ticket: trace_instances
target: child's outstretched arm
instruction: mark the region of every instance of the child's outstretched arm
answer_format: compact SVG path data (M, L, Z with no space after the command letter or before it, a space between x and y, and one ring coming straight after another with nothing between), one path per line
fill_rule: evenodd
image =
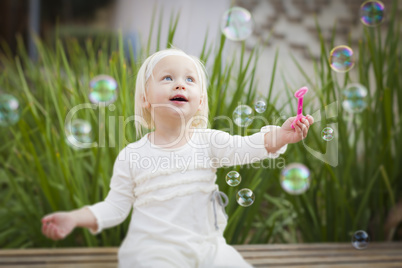
M131 175L130 165L130 158L131 150L128 146L120 152L115 161L110 186L110 190L104 201L101 201L90 206L86 206L82 208L68 212L56 212L43 217L42 222L42 231L44 235L53 240L59 240L64 238L69 234L77 227L81 227L88 228L93 234L97 234L103 229L115 226L123 222L131 210L134 199L133 191L134 187L134 182Z
M42 218L42 233L47 237L54 240L58 240L63 239L73 231L77 227L84 227L88 228L92 230L97 230L97 222L95 217L91 211L85 207L80 209L67 212L58 212L47 215Z
M294 126L294 130L291 126L296 117L291 117L286 120L282 126L275 131L271 131L265 134L265 147L269 153L273 153L277 151L282 147L287 144L292 143L296 143L307 137L309 127L314 123L313 117L307 114L306 118L299 120Z

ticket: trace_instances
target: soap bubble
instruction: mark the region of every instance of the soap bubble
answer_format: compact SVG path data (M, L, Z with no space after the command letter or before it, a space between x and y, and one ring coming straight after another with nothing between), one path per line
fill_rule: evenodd
M249 11L243 8L239 7L233 7L226 11L223 15L221 22L221 30L224 35L229 39L235 41L239 41L244 40L252 34L253 28L253 21L251 15Z
M9 94L0 94L0 126L2 127L6 127L14 124L18 122L20 118L19 107L19 103L17 99L13 96Z
M361 5L360 10L360 18L362 23L367 26L376 26L382 23L384 18L384 5L382 2L378 1L366 1Z
M370 240L368 235L365 231L361 230L359 230L354 233L352 237L352 244L354 248L359 249L363 249L367 248L369 241Z
M352 83L354 84L350 84L344 89L343 94L345 98L342 103L343 108L349 112L353 113L357 113L363 111L367 106L366 97L368 92L366 87L358 83Z
M350 47L343 45L335 47L331 50L329 59L330 65L333 70L337 72L346 72L353 68L355 62L354 61L353 51Z
M264 100L258 100L255 104L255 109L257 113L261 113L265 112L266 108L266 104Z
M321 135L322 139L326 141L331 141L334 137L334 131L333 129L329 127L326 127L322 130Z
M308 168L302 164L298 163L292 163L287 166L281 171L280 182L282 187L287 193L295 195L304 193L308 189L310 185L310 172Z
M236 107L233 113L233 119L235 124L242 127L246 127L250 125L252 123L253 119L253 111L251 107L247 105L238 105L240 106Z
M226 180L227 184L231 186L235 186L239 185L241 181L241 177L239 173L236 171L229 171L226 176Z
M95 104L102 103L109 104L114 102L117 98L117 83L113 77L106 75L98 75L90 81L90 91L89 98L91 102Z
M244 207L248 207L248 206L252 205L255 199L254 193L250 189L246 188L242 188L244 189L239 190L236 196L236 201L237 199L238 204Z
M91 124L87 121L80 119L75 119L65 125L65 131L67 143L69 145L73 148L76 149L86 148L91 147L92 137L92 128Z

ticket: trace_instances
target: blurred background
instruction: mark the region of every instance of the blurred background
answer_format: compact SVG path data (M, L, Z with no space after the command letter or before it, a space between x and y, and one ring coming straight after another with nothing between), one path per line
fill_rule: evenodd
M348 242L358 230L365 230L372 241L402 241L402 91L401 0L384 0L385 11L382 17L373 12L368 15L374 24L362 23L360 12L363 1L355 0L104 0L0 0L0 149L0 248L98 246L120 246L128 226L128 220L95 236L80 228L63 241L54 242L42 236L40 219L49 212L70 210L104 200L108 192L113 165L117 155L128 143L138 140L133 122L135 77L143 60L157 50L173 46L199 57L205 62L209 76L209 127L244 136L254 133L267 124L279 125L288 117L296 114L297 102L293 94L298 88L307 85L309 90L304 99L304 113L312 114L316 120L305 140L289 147L279 160L265 159L260 167L238 166L219 169L217 173L219 189L229 196L229 205L225 208L230 218L224 236L230 244L272 243ZM220 30L223 15L232 5L248 9L254 21L253 32L239 41ZM303 193L288 191L282 182L292 181L293 177L283 172L293 163L298 163L294 178L303 178ZM252 189L256 202L246 208L238 204L235 193L242 188ZM231 187L224 181L229 171L237 171L243 178L238 187ZM248 104L248 109L241 112L251 125L239 125L234 118L241 104ZM341 53L331 53L334 47L345 44L352 48L355 59ZM80 148L69 143L70 138L84 142L90 141L89 147ZM262 106L256 107L257 100L262 100ZM76 108L86 106L77 112Z
M320 57L320 45L315 20L320 25L324 39L329 43L334 26L336 26L335 45L349 44L356 50L364 25L360 22L359 9L364 1L360 0L224 0L149 0L89 0L85 1L75 0L2 0L0 4L0 38L9 44L14 53L16 49L16 35L20 35L34 57L34 49L30 33L31 32L45 39L52 38L57 30L62 39L73 37L84 40L89 37L107 33L112 34L122 30L124 38L130 41L135 50L149 38L153 12L159 7L156 17L162 21L161 39L166 40L168 33L168 26L171 15L181 12L175 36L174 45L193 55L199 55L207 35L209 45L217 41L220 35L219 27L222 15L231 5L243 7L251 12L255 25L252 36L246 39L246 47L249 51L259 43L264 43L263 50L256 75L261 87L257 90L263 94L267 93L272 67L270 63L275 56L275 52L279 47L278 77L283 73L292 74L290 78L294 85L301 87L304 80L291 59L291 53L308 73L313 72L313 61ZM233 47L240 46L240 42L229 41L224 52L229 56ZM284 87L276 78L273 89L279 90ZM384 5L390 8L392 0L383 0ZM380 27L385 29L389 26L386 18ZM151 38L154 50L157 36L155 34ZM350 73L354 78L357 74L353 69ZM386 8L386 13L391 11ZM398 10L400 16L402 11Z

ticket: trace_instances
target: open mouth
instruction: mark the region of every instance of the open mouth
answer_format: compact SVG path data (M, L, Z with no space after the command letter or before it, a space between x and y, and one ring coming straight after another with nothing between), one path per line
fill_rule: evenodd
M170 101L181 102L188 102L188 101L184 96L180 95L178 95L174 96L174 97L170 99Z

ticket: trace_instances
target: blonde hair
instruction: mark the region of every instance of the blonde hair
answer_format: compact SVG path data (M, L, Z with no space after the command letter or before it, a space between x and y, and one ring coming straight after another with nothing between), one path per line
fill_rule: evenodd
M142 106L144 99L147 100L147 86L148 80L152 75L153 69L159 61L167 56L183 56L191 60L195 65L198 76L198 81L200 81L202 104L201 110L198 110L192 119L191 126L193 128L206 128L208 124L208 116L209 110L208 106L207 83L207 78L204 64L196 57L187 54L181 50L176 48L171 48L169 49L161 50L148 57L143 63L137 74L135 93L135 125L137 137L143 137L142 126L148 129L153 129L155 126L150 113L147 109Z

